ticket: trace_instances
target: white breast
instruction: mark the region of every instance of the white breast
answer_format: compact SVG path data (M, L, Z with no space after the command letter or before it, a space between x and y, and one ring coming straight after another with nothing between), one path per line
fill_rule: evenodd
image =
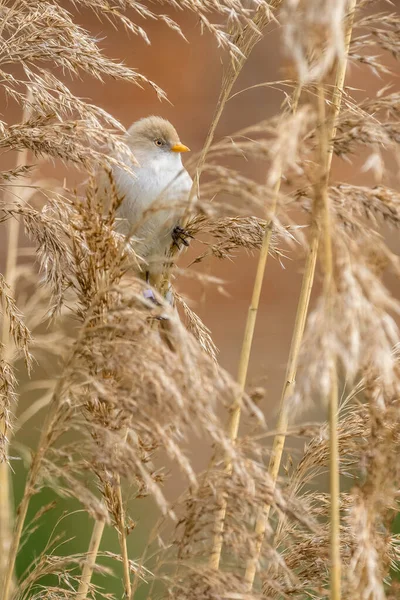
M118 191L124 198L117 215L119 220L118 229L127 235L131 235L136 252L145 259L152 263L150 270L159 270L162 266L163 258L171 243L171 234L184 212L192 184L192 180L182 164L180 153L166 153L152 160L134 153L142 166L134 167L134 176L119 168L114 169L114 175Z

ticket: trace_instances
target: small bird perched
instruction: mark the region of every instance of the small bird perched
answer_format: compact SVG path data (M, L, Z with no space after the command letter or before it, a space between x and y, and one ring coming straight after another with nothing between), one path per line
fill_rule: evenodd
M182 144L175 129L169 121L157 116L149 116L134 123L127 132L125 141L139 164L129 165L130 173L119 167L112 169L118 195L123 198L117 212L117 230L130 237L133 246L137 254L146 261L146 280L152 282L153 277L161 272L166 255L172 244L182 243L187 246L185 231L178 225L185 211L192 184L192 179L182 164L181 153L189 151L188 147Z

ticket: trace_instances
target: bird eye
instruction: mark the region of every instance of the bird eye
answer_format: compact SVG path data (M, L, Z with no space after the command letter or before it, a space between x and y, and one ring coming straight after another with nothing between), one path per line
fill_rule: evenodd
M154 142L156 146L161 147L163 145L163 141L160 139L156 139Z

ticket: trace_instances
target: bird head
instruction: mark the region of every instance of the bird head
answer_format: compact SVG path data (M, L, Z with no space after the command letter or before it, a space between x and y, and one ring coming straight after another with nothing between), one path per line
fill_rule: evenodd
M130 127L127 134L127 142L134 152L147 153L160 153L160 155L167 153L181 153L190 151L188 147L182 144L176 131L172 124L168 121L158 116L151 116L139 120Z

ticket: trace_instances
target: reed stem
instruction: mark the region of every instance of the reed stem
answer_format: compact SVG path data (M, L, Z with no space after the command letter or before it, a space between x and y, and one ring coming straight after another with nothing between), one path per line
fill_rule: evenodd
M335 360L333 358L330 370L330 385L328 402L330 474L330 555L331 559L330 572L330 588L332 600L341 600L341 569L340 546L340 489L339 466L338 435L338 386ZM324 266L324 292L327 309L327 317L328 323L332 323L332 310L331 301L334 290L334 271L331 228L330 206L328 190L328 175L326 169L327 158L329 154L328 141L326 130L325 97L323 85L319 85L318 97L319 140L321 173L317 190L318 202L321 206L324 244L323 262Z
M85 564L83 568L78 591L76 596L76 600L85 600L88 592L99 548L105 525L105 519L96 520L93 529Z
M340 545L340 483L338 425L338 411L339 407L338 396L338 387L336 366L333 362L331 369L329 404L329 430L330 476L330 497L331 501L330 510L330 582L331 600L340 600L341 596L341 568Z
M275 487L278 478L286 436L289 416L287 402L294 390L301 344L303 337L315 272L320 236L320 208L314 202L314 210L310 243L302 283L289 355L284 385L281 396L277 428L278 432L274 440L268 472ZM356 0L352 0L346 25L344 54L337 66L334 88L332 95L332 105L331 116L324 133L328 143L326 147L324 162L324 172L326 191L328 183L333 155L333 144L336 133L336 122L340 109L343 92L350 45ZM249 591L253 587L255 576L270 513L270 505L266 505L257 520L255 528L256 542L256 554L248 560L245 575L245 582ZM337 583L338 563L338 542L336 534L331 533L331 542L335 536L335 558L331 561L335 566L335 572L331 575ZM335 510L334 523L335 533L337 530L337 523L338 507L335 501L330 511ZM336 479L338 488L338 474L331 474L334 487ZM334 393L331 389L330 408L334 402ZM335 443L331 436L331 442L334 446L331 450L335 451ZM332 600L339 600L340 596L332 596ZM339 571L339 590L340 588L340 569ZM330 420L331 426L335 423Z
M29 505L33 492L33 485L37 478L39 469L44 453L43 448L40 448L34 457L25 487L24 495L18 509L18 514L13 534L12 541L8 557L8 561L3 582L3 600L9 600L11 593L11 589L16 559L18 552L24 525L28 510Z
M231 417L228 426L228 434L231 441L235 441L237 438L241 414L241 406L242 396L245 388L249 363L262 286L269 250L272 233L272 224L270 220L266 227L260 252L255 279L251 301L248 311L238 370L238 375L239 393L232 410ZM222 550L224 525L226 514L227 502L224 496L220 498L221 505L216 516L213 545L210 557L210 567L218 569ZM274 201L270 212L274 213L276 206L276 198L279 191L280 183L280 179L275 188ZM225 464L225 474L230 475L232 471L232 462L228 459Z
M259 39L253 28L247 27L238 37L236 44L241 53L236 62L231 61L223 79L215 113L200 156L190 194L186 213L183 218L183 224L187 223L194 198L198 190L200 177L204 167L208 153L214 139L215 133L225 107L234 86L254 46ZM220 507L216 514L214 537L209 562L211 568L218 569L222 550L222 539L224 523L226 512L226 498L220 497ZM250 307L248 318L248 331L245 335L239 367L238 379L246 380L247 368L244 356L247 351L250 355L252 335L250 331L251 326L254 330L257 312ZM272 231L267 226L260 254L259 265L257 269L261 274L255 278L259 285L259 290L253 290L253 296L252 305L256 298L256 294L261 294L262 276L265 268ZM229 435L232 440L236 439L240 418L240 405L235 403L229 426ZM167 293L170 277L170 268L166 268L161 278L156 284L163 296ZM270 18L265 16L262 11L258 11L253 21L260 31L270 22ZM282 0L274 0L271 4L271 8L277 8ZM177 249L171 246L170 257L172 258ZM229 475L231 470L228 463L224 469ZM264 261L263 269L260 261Z
M258 260L251 301L248 311L238 368L237 380L239 387L239 392L232 410L228 426L228 433L230 440L234 442L237 438L240 423L242 398L245 389L250 358L262 288L273 230L273 224L272 220L276 212L278 198L281 185L281 172L273 189L273 197L269 213L270 217L266 225ZM215 525L213 545L210 557L210 567L217 569L219 565L222 548L224 524L227 505L225 497L221 497L220 501L221 505L217 513ZM291 111L296 112L301 91L300 85L295 89ZM232 469L232 464L228 458L225 465L225 473L230 476Z
M118 476L117 474L116 493L119 506L118 537L121 551L121 555L123 567L123 575L125 598L130 599L131 595L130 567L127 546L126 526L125 519L125 512L123 504L121 483L119 474Z
M311 241L306 261L293 332L284 384L281 396L278 420L276 427L278 432L274 439L268 471L274 486L277 480L281 462L289 419L287 400L293 393L301 344L304 332L310 298L313 285L318 247L318 236L314 235ZM256 554L248 560L245 573L245 582L248 589L252 588L268 521L271 506L267 503L257 519L255 528L256 542Z
M46 418L42 428L36 452L33 456L25 484L23 496L21 501L18 507L16 520L14 528L6 567L2 584L2 600L10 600L12 583L16 559L18 554L22 534L31 498L35 492L35 487L43 459L48 448L49 441L56 421L60 400L62 395L63 387L70 374L70 370L75 357L75 353L79 350L85 331L85 327L82 327L75 343L65 364L63 375L58 380L53 392Z
M187 207L183 216L182 222L185 227L189 219L194 199L199 189L199 182L206 160L209 151L214 139L216 131L225 107L234 86L252 50L256 44L262 37L261 33L266 26L270 23L272 18L270 13L266 14L264 8L260 7L253 19L254 28L247 25L236 37L235 44L240 53L235 60L231 59L229 65L224 74L215 112L204 144L199 158L192 186L189 195ZM168 290L170 278L171 265L170 264L158 278L155 284L159 290L161 295L165 296ZM271 0L270 5L271 10L278 8L283 0ZM170 249L169 256L172 260L177 251L177 247L173 244Z
M12 529L14 518L12 503L12 490L9 464L5 461L0 464L0 582L3 581L7 567L7 561L12 542ZM20 227L19 219L14 218L7 220L7 235L8 239L6 256L5 279L9 287L11 297L14 297L16 289L16 270L18 258L18 246ZM2 314L1 342L5 361L13 363L13 351L12 340L9 334L9 323L6 314ZM32 95L30 88L27 88L26 97L22 115L22 122L26 122L30 116ZM28 150L23 148L17 155L15 166L19 168L27 164ZM0 435L7 439L7 431L4 418L0 418ZM18 195L20 188L15 188L14 194ZM8 444L5 449L7 455Z

